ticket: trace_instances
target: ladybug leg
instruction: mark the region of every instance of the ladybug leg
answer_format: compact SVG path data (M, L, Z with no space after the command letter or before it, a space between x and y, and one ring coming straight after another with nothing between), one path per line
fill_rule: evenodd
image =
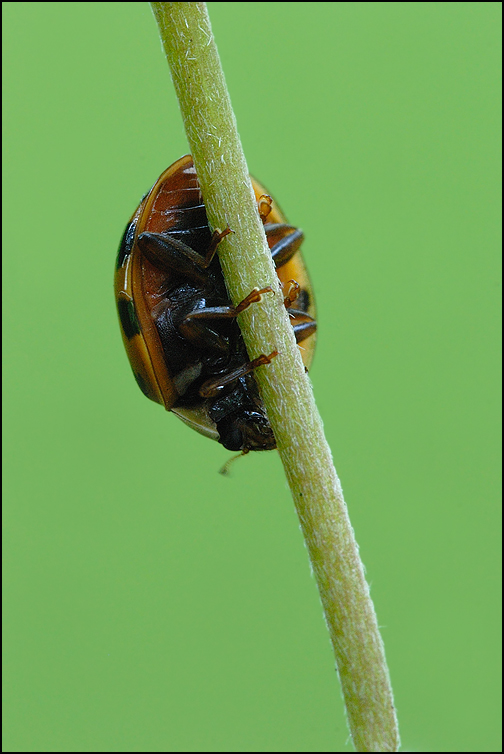
M219 229L215 229L213 232L210 243L209 248L205 257L204 263L204 267L207 268L210 264L214 256L217 249L218 245L223 238L229 234L234 232L228 226L222 233Z
M293 320L292 324L297 343L307 338L315 332L317 328L317 323L311 316L301 309L295 309L291 306L297 299L301 291L299 284L295 280L291 280L283 286L289 286L287 294L284 299L284 304L288 311L290 318Z
M223 307L228 309L230 313L226 316L232 317L236 317L240 313L246 309L253 303L259 303L262 299L262 294L269 292L273 292L273 289L269 286L262 289L255 288L235 307Z
M139 235L137 242L142 253L157 269L176 271L193 282L204 285L207 281L207 275L206 270L209 266L215 254L219 242L227 235L232 232L228 227L223 231L215 230L205 257L201 255L183 242L167 234L144 232Z
M225 306L207 307L193 310L183 318L182 324L194 322L195 320L208 319L214 320L217 319L228 319L237 317L243 311L249 307L252 303L256 303L262 301L262 294L274 290L269 286L262 289L254 288L236 307L230 306Z
M289 315L293 320L292 325L297 343L301 342L317 331L317 324L315 320L304 312L300 310L289 308L288 311Z
M299 249L304 238L304 234L301 230L286 224L266 224L265 230L274 263L277 269L289 261Z
M184 316L178 327L180 334L185 338L206 349L211 348L222 351L228 351L227 341L214 330L205 320L218 320L235 318L253 303L260 302L264 293L272 291L272 287L268 286L262 289L255 288L236 307L230 306L203 307L191 311Z
M278 351L274 351L267 356L263 354L252 361L246 363L226 374L220 375L219 377L205 381L201 386L198 393L204 398L215 397L229 384L251 372L258 367L270 363L272 359L278 355Z

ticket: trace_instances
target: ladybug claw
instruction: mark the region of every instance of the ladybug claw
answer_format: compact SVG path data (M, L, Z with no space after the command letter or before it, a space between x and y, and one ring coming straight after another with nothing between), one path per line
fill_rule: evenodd
M222 239L231 233L235 233L230 229L228 225L222 232L217 228L213 231L209 247L205 257L205 261L204 266L207 267L210 265L216 252L218 246Z
M272 209L272 197L268 195L264 194L259 197L257 202L259 215L263 223L264 224Z
M297 281L291 279L284 286L289 286L287 294L284 298L284 304L287 309L295 302L299 295L301 289Z

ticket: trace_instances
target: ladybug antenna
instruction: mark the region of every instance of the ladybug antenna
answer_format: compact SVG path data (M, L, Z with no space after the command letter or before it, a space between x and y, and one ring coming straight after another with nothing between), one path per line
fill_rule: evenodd
M243 450L238 454L230 458L219 471L220 474L224 476L229 476L229 469L232 463L249 452L248 450Z

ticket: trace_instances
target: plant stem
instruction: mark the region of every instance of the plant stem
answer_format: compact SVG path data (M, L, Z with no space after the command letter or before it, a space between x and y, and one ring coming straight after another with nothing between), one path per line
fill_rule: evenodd
M271 286L276 293L265 295L261 304L255 304L241 314L239 322L250 359L277 350L279 354L270 365L256 369L256 376L294 500L317 583L335 655L353 741L357 751L397 751L399 744L398 730L384 648L343 495L313 396L287 314L252 189L205 3L193 2L151 3L171 71L189 143L211 227L223 229L228 225L234 231L219 244L219 257L231 299L236 304L255 287Z

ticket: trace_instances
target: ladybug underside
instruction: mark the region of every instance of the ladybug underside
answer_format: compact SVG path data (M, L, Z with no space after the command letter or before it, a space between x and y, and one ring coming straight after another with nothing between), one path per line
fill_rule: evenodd
M165 172L142 203L126 229L119 252L117 274L120 282L122 270L123 285L116 285L118 306L126 348L139 385L148 397L162 403L199 432L216 439L230 450L267 450L275 447L275 440L264 409L253 373L255 367L269 362L276 352L250 362L236 318L238 313L256 302L267 289L252 293L236 307L232 307L215 250L223 234L211 233L191 158L186 156ZM298 251L303 238L302 232L284 222L267 222L265 230L280 279L287 282L281 272L296 263L293 270L305 276L295 300L286 300L298 342L313 336L316 328L315 319L307 313L313 311L308 279ZM267 218L283 219L277 210ZM254 185L257 193L261 187Z

